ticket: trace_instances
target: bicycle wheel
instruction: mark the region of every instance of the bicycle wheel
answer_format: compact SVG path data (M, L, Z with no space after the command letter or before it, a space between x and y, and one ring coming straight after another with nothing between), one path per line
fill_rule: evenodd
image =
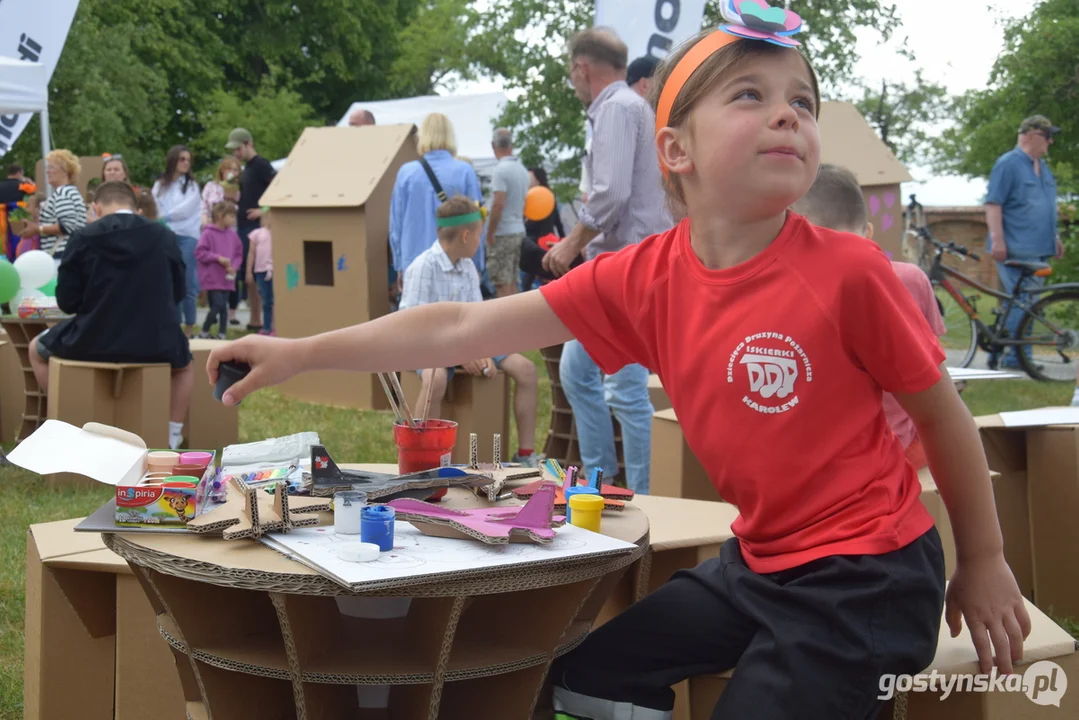
M952 367L968 367L972 362L977 350L978 331L974 321L945 289L934 282L934 290L947 333L938 340L947 357L947 366Z
M1030 343L1017 347L1019 364L1028 375L1037 380L1052 382L1076 382L1076 360L1079 356L1079 291L1067 290L1048 294L1036 303L1022 319L1018 328L1018 336Z

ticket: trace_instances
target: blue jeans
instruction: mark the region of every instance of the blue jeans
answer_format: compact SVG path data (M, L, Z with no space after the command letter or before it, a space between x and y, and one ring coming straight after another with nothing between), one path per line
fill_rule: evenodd
M196 302L199 292L197 272L197 263L195 257L195 250L198 240L189 236L177 235L177 241L184 264L185 272L185 297L177 306L178 318L181 323L188 326L193 326L197 323L196 312Z
M997 261L998 276L1005 292L1013 295L1021 277L1021 269L1008 266ZM1025 313L1023 309L1013 303L1005 321L1005 326L1010 338L1016 338L1019 325ZM1014 347L1008 347L1003 354L1003 362L1005 366L1016 367L1018 362ZM1024 284L1024 289L1030 289L1044 286L1045 282L1044 278L1038 277L1028 277ZM1031 303L1031 296L1024 292L1016 298L1028 305ZM1023 349L1029 357L1031 350L1028 346Z
M255 272L254 277L262 304L262 313L263 317L262 328L264 332L268 333L274 331L273 320L273 313L274 297L273 282L272 278L267 279L267 272Z
M587 469L601 468L606 478L613 478L619 471L611 414L612 409L621 427L627 486L636 493L647 494L649 490L652 417L654 411L647 389L648 370L640 365L628 365L612 375L604 375L579 342L574 340L564 344L560 364L560 382L573 410L582 462Z

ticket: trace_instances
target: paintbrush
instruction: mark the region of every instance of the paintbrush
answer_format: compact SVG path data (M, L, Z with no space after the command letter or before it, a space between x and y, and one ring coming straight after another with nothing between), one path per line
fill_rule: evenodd
M399 380L395 372L391 372L389 375L391 383L400 400L401 409L406 415L407 422L410 428L416 429L416 423L410 407L408 404Z
M396 403L392 392L384 374L382 373L376 373L381 383L385 393L397 419L403 423L405 419L402 415Z
M421 426L426 428L426 425L432 400L433 388L434 383L432 377L432 382L428 386L428 390L421 421Z

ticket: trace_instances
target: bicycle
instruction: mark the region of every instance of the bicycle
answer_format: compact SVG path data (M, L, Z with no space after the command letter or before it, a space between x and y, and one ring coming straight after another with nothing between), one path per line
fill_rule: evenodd
M1051 382L1076 382L1076 366L1071 359L1079 354L1079 282L1043 286L1037 279L1049 277L1053 271L1047 263L1031 260L1007 260L1005 264L1021 271L1014 295L990 287L943 263L946 253L963 260L981 260L979 255L953 242L944 243L934 237L924 223L924 210L912 194L907 210L907 235L918 241L913 254L932 282L947 330L941 342L950 366L968 367L980 348L988 353L990 369L996 370L1007 350L1012 347L1020 368L1033 379ZM978 294L963 294L956 288L953 279L985 296L997 299L1000 304L990 310L996 318L988 325L977 312ZM1013 338L1006 326L1007 317L1014 311L1022 313Z

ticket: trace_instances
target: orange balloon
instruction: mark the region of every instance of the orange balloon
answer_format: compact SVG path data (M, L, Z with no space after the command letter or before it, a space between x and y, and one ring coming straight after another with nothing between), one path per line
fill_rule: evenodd
M528 219L534 221L542 220L551 215L555 207L555 197L552 191L548 188L541 186L537 186L528 190L525 201L524 215Z

